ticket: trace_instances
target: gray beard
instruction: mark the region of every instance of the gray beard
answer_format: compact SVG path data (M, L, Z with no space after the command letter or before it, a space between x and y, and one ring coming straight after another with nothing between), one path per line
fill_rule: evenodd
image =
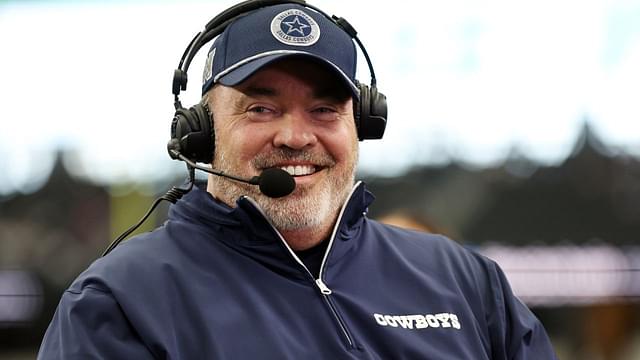
M342 206L350 193L355 181L355 166L357 162L357 156L347 174L331 174L313 188L297 188L293 194L280 198L271 198L264 195L260 192L257 186L241 183L221 177L210 177L216 196L231 206L235 206L235 200L244 195L249 196L255 200L271 223L280 231L287 231L318 228L334 222ZM259 157L254 161L256 168L264 168L288 158L303 159L308 160L313 156L302 151L286 150L280 150L275 154ZM217 149L214 162L215 168L235 175L239 171L234 171L234 167L224 152ZM314 160L314 162L328 166L335 164L333 159L323 158ZM331 171L333 167L329 167L322 171Z

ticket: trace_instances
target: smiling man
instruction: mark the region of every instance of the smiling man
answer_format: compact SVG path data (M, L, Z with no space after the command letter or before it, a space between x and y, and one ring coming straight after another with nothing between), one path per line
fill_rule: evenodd
M231 206L243 195L248 195L255 199L268 217L294 250L305 250L328 239L338 213L354 184L358 147L351 95L334 72L321 63L299 56L291 56L266 66L235 87L217 85L205 95L204 101L211 110L214 120L216 150L212 167L230 173L251 177L270 167L279 167L293 175L296 183L295 191L289 196L274 199L264 195L254 186L210 175L207 190L216 198Z
M188 110L178 107L170 150L181 151L225 173L248 179L270 171L287 171L296 183L293 192L284 197L270 198L255 186L211 174L206 183L197 184L170 208L168 221L156 230L132 238L92 264L65 292L40 348L39 359L465 359L536 360L556 358L543 327L533 314L513 295L502 271L494 262L464 248L444 237L396 228L370 219L365 215L374 198L355 177L359 139L381 138L386 120L386 101L376 89L356 82L356 49L349 26L304 5L288 3L265 6L266 1L243 3L252 7L230 21L211 46L205 68L202 103ZM190 151L191 134L205 134L196 141L198 151Z

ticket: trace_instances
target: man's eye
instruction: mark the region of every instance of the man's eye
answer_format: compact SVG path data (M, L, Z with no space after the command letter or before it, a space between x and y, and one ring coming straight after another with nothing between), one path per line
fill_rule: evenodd
M271 110L263 106L256 106L254 107L253 107L248 110L249 112L258 113L266 113L271 112Z
M314 109L314 112L321 113L332 113L336 111L332 108L328 107L320 107L316 109Z

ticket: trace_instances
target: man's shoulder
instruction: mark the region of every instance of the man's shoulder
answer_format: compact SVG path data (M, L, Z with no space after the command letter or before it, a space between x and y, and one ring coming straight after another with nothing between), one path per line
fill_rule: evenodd
M137 235L123 242L107 255L95 259L86 270L82 272L70 286L68 291L77 292L82 291L86 288L106 292L112 292L121 287L134 286L137 282L154 281L159 269L168 264L177 262L179 257L184 255L176 249L175 241L167 232L165 227L160 227L155 230Z
M369 221L373 231L371 233L376 238L376 242L383 246L394 249L398 255L421 262L427 261L435 263L445 263L459 267L491 267L492 261L478 253L472 248L454 240L444 235L404 228L375 221Z
M397 278L405 278L411 274L415 275L422 279L428 279L427 283L434 289L445 292L453 288L459 289L458 296L472 303L485 299L490 299L492 286L499 282L497 266L493 261L478 253L471 248L455 241L443 235L422 232L376 222L372 224L369 234L372 238L368 240L371 256L368 261L386 262L388 271L397 272Z
M374 233L382 240L391 242L397 245L426 247L431 249L436 248L441 248L452 251L466 251L461 244L442 234L428 232L406 228L369 219L368 223L371 227Z

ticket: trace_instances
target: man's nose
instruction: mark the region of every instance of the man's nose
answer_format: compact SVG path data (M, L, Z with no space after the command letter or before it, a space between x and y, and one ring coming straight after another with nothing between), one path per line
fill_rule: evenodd
M296 111L284 115L282 119L277 124L278 128L273 140L274 147L280 147L285 146L293 149L300 150L312 146L317 142L317 138L314 129L313 123L306 112L302 111Z

